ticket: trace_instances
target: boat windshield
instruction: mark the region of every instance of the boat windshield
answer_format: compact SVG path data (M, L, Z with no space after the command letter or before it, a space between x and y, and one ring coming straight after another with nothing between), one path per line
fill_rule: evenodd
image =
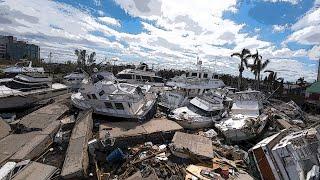
M189 109L195 113L205 117L209 117L218 115L220 111L213 111L209 112L204 110L197 107L192 104L188 104L187 106Z

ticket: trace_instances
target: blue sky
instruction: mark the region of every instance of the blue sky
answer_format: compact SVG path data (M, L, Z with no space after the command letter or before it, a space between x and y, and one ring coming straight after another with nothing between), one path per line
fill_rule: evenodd
M279 75L292 82L303 75L309 81L315 81L320 49L320 0L190 0L186 1L178 0L60 0L53 1L45 0L0 0L0 34L17 36L18 38L27 40L41 46L41 56L46 59L49 53L53 53L54 60L58 62L75 61L74 49L79 48L97 52L97 61L101 61L115 57L121 58L119 63L137 63L143 61L153 65L158 68L193 68L198 55L203 61L204 66L220 73L237 74L238 59L229 57L231 53L240 51L244 48L248 48L254 53L257 49L264 59L272 60L267 69L277 71ZM246 71L244 76L253 77L250 72Z

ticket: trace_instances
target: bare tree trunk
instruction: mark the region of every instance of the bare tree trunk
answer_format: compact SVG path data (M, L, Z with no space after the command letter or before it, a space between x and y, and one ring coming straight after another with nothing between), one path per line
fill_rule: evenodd
M241 73L239 73L238 86L239 91L241 91L242 79L242 71L238 71Z

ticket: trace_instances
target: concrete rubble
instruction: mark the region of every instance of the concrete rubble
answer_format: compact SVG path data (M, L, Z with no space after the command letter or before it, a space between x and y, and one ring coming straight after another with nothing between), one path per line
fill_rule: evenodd
M69 141L69 145L66 154L64 162L61 173L61 176L66 179L73 178L77 178L86 177L88 173L87 174L88 165L89 167L88 147L88 142L92 135L92 128L93 124L92 119L92 112L93 111L89 110L84 112L78 116L77 122L74 127Z
M35 162L31 162L14 176L13 175L12 180L36 180L34 179L41 180L47 180L51 179L57 172L58 170L59 169L53 166L47 165L41 163Z

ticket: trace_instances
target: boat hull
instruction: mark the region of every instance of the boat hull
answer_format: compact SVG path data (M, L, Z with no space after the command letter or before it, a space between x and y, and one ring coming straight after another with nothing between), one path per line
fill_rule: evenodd
M94 114L101 115L108 117L113 120L115 119L120 120L127 120L144 121L148 120L152 118L156 112L156 99L154 99L152 103L147 107L144 109L144 113L140 114L141 115L131 114L118 114L114 113L112 114L106 111L102 111L104 110L91 105L84 100L82 100L78 98L77 99L74 93L71 97L71 101L73 106L79 109L83 110L92 108Z
M202 122L194 121L189 121L175 120L175 122L176 122L181 126L186 129L196 129L209 128L214 126L214 122L210 120L211 121L200 121Z
M0 97L0 110L6 110L19 109L32 106L36 103L43 100L49 99L56 96L62 95L68 93L68 89L66 88L62 88L64 89L52 89L40 91L39 90L32 92L23 93L10 95L11 96Z

